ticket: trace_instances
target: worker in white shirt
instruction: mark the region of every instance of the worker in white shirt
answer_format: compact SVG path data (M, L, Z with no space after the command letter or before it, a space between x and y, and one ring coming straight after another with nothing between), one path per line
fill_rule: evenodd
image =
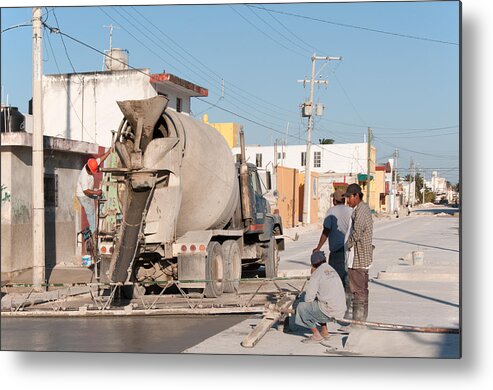
M81 171L78 178L76 195L82 207L85 211L89 225L91 235L94 235L97 229L96 223L94 199L102 196L102 189L94 189L94 174L98 171L100 166L111 153L111 148L96 159L90 158L84 166Z

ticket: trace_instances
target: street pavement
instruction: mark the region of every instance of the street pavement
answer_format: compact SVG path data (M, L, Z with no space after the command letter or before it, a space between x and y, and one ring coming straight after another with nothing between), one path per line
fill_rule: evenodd
M374 225L374 262L370 270L370 304L368 321L391 324L421 327L436 327L459 328L459 221L458 214L412 212L410 216L398 218L376 218ZM188 353L276 355L319 356L352 356L458 358L461 354L460 334L444 334L348 327L330 324L331 337L323 344L305 344L300 342L310 331L296 326L293 333L286 333L273 327L253 348L242 348L241 342L261 320L261 315L244 321L184 351ZM300 236L297 241L287 241L286 250L281 254L280 276L308 275L310 252L317 245L322 226L311 226L296 230ZM412 251L423 251L425 262L421 265L413 265ZM292 229L287 235L295 235Z

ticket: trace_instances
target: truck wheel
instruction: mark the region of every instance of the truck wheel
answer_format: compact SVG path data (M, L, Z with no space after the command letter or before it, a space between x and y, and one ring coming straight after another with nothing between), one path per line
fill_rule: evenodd
M207 248L206 268L205 272L207 281L204 293L205 297L217 297L221 296L224 290L224 257L221 245L217 242L210 242Z
M234 240L228 240L223 243L222 248L224 255L224 261L225 265L224 272L224 292L234 292L238 289L239 285L239 281L241 277L241 260L240 249L238 243Z
M262 258L264 262L266 278L273 278L277 277L279 261L279 255L275 238L271 237L267 247L263 248L263 253Z

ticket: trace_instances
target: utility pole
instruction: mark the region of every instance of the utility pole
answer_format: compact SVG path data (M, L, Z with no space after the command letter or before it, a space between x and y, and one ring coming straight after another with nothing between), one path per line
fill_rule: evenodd
M45 280L45 242L44 219L44 162L43 139L42 116L42 24L41 17L42 13L40 7L35 7L32 12L33 16L32 57L32 77L33 99L33 124L32 147L32 224L33 246L33 284L38 291L42 291Z
M278 161L278 139L276 138L274 146L274 166L277 171Z
M412 206L411 197L411 183L412 173L412 169L413 161L411 156L410 163L409 175L408 186L408 206Z
M342 60L342 57L318 56L314 53L311 58L312 64L311 75L311 79L307 81L306 79L302 80L298 80L298 82L303 82L304 86L309 82L310 84L310 94L309 101L304 104L304 112L303 116L307 116L308 120L306 148L305 168L304 187L303 217L302 217L303 225L310 224L310 205L311 183L310 170L311 172L311 133L313 126L313 113L314 109L313 105L314 95L314 84L328 84L328 80L315 80L315 69L317 60L327 61L334 60Z
M426 186L426 172L423 168L423 177L422 196L422 203L424 206L425 202Z
M417 187L416 180L416 166L414 162L413 163L413 197L412 195L413 204L412 202L413 205L418 202L416 202L416 191Z
M398 152L397 148L394 152L393 156L394 160L392 178L393 178L392 189L392 211L393 213L396 209L397 197L396 198L397 190L397 162Z
M371 128L368 128L368 134L367 147L368 151L367 152L367 201L370 208L371 208L370 201L371 196L370 195L370 188L371 176L370 178L371 170L371 150L372 132Z

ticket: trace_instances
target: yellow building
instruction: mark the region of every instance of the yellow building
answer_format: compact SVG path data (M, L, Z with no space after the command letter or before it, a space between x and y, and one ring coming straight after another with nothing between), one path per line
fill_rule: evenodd
M226 140L230 148L237 147L239 138L239 131L240 125L237 123L209 123L208 115L206 113L203 117L203 122L208 124L213 127L221 133Z

